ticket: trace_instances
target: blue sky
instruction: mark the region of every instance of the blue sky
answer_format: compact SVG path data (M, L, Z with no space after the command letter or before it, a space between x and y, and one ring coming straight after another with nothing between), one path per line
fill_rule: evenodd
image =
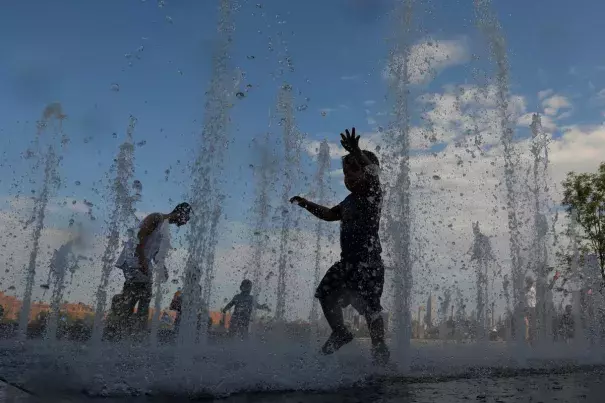
M25 0L12 2L0 15L0 132L3 156L0 172L0 198L15 196L14 179L29 175L29 166L20 157L35 135L35 123L49 102L60 102L67 117L63 130L72 140L64 150L60 173L64 181L58 196L90 200L100 206L104 189L98 183L107 173L125 135L130 114L139 119L134 135L135 143L146 142L136 148L136 178L143 182L143 199L137 207L141 212L167 211L187 193L191 183L188 166L201 133L205 96L210 79L212 50L216 39L217 1L169 0L160 3L154 0L61 1ZM277 91L285 78L294 88L297 125L309 142L328 138L337 143L339 133L350 125L375 136L379 126L388 127L390 106L384 71L392 28L389 16L394 0L366 0L294 1L258 0L238 2L230 64L233 76L243 73L238 90L247 91L245 99L235 100L231 110L230 145L225 162L228 222L250 224L248 213L254 194L250 165L257 161L249 146L252 139L267 132L269 110L275 106ZM554 94L564 97L571 106L554 111L552 135L557 139L570 125L577 129L602 124L604 106L597 94L605 87L605 53L598 51L605 28L601 23L605 5L595 1L493 1L505 33L511 70L511 93L524 98L526 113L544 111L544 100ZM475 84L474 68L484 69L490 77L494 67L486 56L485 40L475 27L472 3L437 0L416 10L412 43L452 41L463 48L457 59L438 68L438 74L410 87L413 99L424 94L446 94L448 85ZM279 31L286 42L295 71L275 78L280 66ZM412 125L422 126L426 108L415 101L412 106ZM309 175L315 171L313 157L303 152L303 170ZM49 219L53 226L65 228L69 214ZM417 154L445 149L449 142L445 139ZM345 193L336 174L331 185L341 198ZM294 192L309 192L306 184L296 184ZM24 194L30 187L21 181L18 189ZM281 134L276 125L271 129L278 138ZM541 99L538 92L552 90ZM338 160L333 161L332 170L338 169ZM166 182L165 169L171 171ZM561 117L560 111L571 112ZM528 133L520 126L519 133Z

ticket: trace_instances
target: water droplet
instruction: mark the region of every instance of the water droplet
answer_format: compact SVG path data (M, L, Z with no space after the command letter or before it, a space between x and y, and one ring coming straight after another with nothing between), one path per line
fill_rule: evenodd
M79 181L75 181L75 185L78 186L82 185L81 184L81 182Z
M146 140L143 140L137 143L138 148L139 147L143 147L142 146L146 145Z
M169 24L173 24L173 20L172 17L168 16L166 16L165 19Z
M308 105L304 104L303 105L299 105L296 109L298 110L296 111L304 111L308 109Z
M48 290L50 288L48 284L44 284L40 285L40 288Z
M322 117L326 117L327 116L327 112L325 111L321 111L321 115Z
M255 56L253 55L249 55L248 54L247 59L251 60L255 59Z
M138 192L142 191L142 183L138 180L134 180L133 185L133 189Z
M245 98L245 94L242 92L240 91L236 93L236 97L239 99L241 99Z
M112 83L110 87L111 91L118 92L119 92L120 89L119 84L115 83Z
M438 175L433 175L432 179L433 178L435 180L439 180L442 178Z
M113 132L115 133L112 133L112 136L114 139L117 138L117 133Z

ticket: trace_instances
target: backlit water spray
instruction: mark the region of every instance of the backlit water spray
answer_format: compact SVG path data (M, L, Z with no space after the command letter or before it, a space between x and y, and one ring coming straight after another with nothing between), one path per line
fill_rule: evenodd
M548 151L549 137L542 128L541 117L535 113L532 117L531 131L532 135L531 152L533 156L533 179L534 185L532 189L534 205L534 225L532 245L532 264L536 279L537 302L536 311L536 324L537 336L541 342L551 341L553 334L552 323L554 312L554 307L548 279L549 274L547 237L549 229L549 224L546 216L547 204L549 200L548 185Z
M233 95L229 66L230 52L234 27L232 5L230 0L220 0L217 46L212 59L212 77L206 100L203 126L197 155L192 168L193 183L190 193L190 202L193 212L188 228L187 242L188 244L187 257L183 279L182 316L178 337L180 362L183 371L187 373L191 360L191 351L196 343L198 311L208 308L214 269L214 249L216 245L216 228L220 214L220 204L222 200L219 187L225 152L228 140L229 111ZM204 288L202 298L197 294L205 271ZM202 338L205 333L205 326L202 326ZM208 312L202 312L204 318Z
M57 103L49 104L44 110L42 118L38 123L38 131L36 137L35 144L37 148L40 137L46 130L47 126L55 119L58 123L58 129L51 138L51 143L48 148L44 157L44 177L41 189L38 195L34 200L34 206L31 220L27 223L33 223L32 244L25 279L25 288L22 305L19 317L18 337L25 340L28 325L31 306L31 301L36 272L37 261L40 250L40 242L42 234L47 206L50 198L58 188L60 183L60 178L57 171L59 162L59 158L56 154L55 149L52 144L52 140L55 140L59 132L65 139L65 135L62 132L62 121L65 115L63 115L61 105Z
M130 190L134 174L134 153L133 134L138 119L131 115L126 134L126 139L120 146L118 155L111 169L115 174L110 186L110 195L112 199L113 208L107 226L106 245L101 260L102 264L101 279L96 294L96 307L92 333L92 345L98 347L102 338L107 299L107 289L110 275L114 267L117 252L120 245L120 231L134 225L134 209L133 204L134 200Z
M500 139L503 149L504 167L506 194L506 206L508 218L509 239L512 277L513 305L513 311L516 333L512 336L519 342L525 333L524 328L523 314L525 306L524 289L524 278L525 272L522 261L521 252L521 238L520 229L522 225L518 217L516 201L520 199L516 186L516 171L518 163L514 142L514 132L509 109L509 67L506 49L506 45L501 26L492 10L491 0L474 0L477 25L488 40L490 54L497 66L496 75L496 99L499 123Z
M261 144L256 147L259 150L260 160L258 164L254 169L255 185L255 199L253 207L253 214L255 218L255 224L252 243L253 245L252 268L253 294L257 301L262 291L261 280L264 272L263 267L263 258L266 251L269 238L268 233L268 224L270 208L269 200L271 179L274 173L273 165L274 161L270 146L270 134L266 133Z
M48 283L51 285L53 290L50 302L50 309L45 334L45 339L54 342L57 338L58 325L68 272L74 274L78 267L78 260L74 250L81 242L81 227L78 232L72 236L70 240L56 250L53 254L50 263L49 279Z
M487 313L489 304L488 287L488 276L491 265L496 262L489 238L481 232L478 221L473 226L474 242L471 251L471 261L475 262L477 278L476 282L477 302L477 339L481 341L487 341L488 317Z
M318 203L325 206L327 202L326 193L326 176L329 172L331 160L328 142L325 140L320 143L317 161L318 167L316 181L317 179L317 191ZM322 247L325 242L324 237L324 224L322 220L317 220L315 235L316 240L315 251L314 287L318 285L320 280L321 260L323 250ZM310 316L310 322L312 327L317 331L318 325L318 301L312 295L313 301Z
M288 270L292 264L291 239L292 235L293 219L292 215L298 213L291 210L289 200L291 196L293 184L299 171L301 142L295 126L292 91L292 87L288 84L284 84L280 90L278 97L277 111L283 135L284 157L284 168L281 207L281 227L279 248L276 312L275 316L278 321L284 320L286 310L287 284Z
M413 284L410 237L410 176L409 153L410 143L408 99L409 95L409 73L408 66L410 54L410 38L412 27L412 12L413 0L399 0L395 12L395 41L390 54L389 71L391 79L390 84L390 93L393 103L392 119L390 131L390 153L387 157L396 162L394 169L395 181L390 190L388 197L390 216L387 225L394 266L394 332L396 343L393 357L403 370L408 370L410 363L411 317L411 296Z

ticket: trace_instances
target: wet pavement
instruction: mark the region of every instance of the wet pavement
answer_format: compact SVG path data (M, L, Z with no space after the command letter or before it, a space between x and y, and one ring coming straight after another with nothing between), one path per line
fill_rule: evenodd
M447 380L433 380L429 378L418 380L400 378L378 380L363 386L327 392L277 392L238 394L221 399L197 397L197 401L232 403L254 403L269 402L299 403L378 402L386 403L397 402L424 403L433 402L488 402L492 403L517 402L547 403L554 402L570 403L583 402L605 402L605 371L601 368L595 370L543 375L520 374L515 376L466 378ZM71 402L146 403L185 402L191 400L186 396L149 396L114 398L91 398L84 395L60 396L48 396L40 389L33 394L0 381L0 402L33 402L66 403Z

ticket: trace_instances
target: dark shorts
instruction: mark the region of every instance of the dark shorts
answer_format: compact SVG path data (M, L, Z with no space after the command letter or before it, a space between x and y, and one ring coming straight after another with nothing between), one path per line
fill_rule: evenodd
M344 261L340 261L336 263L327 271L316 290L315 297L319 299L324 299L330 296L334 296L338 297L341 307L345 307L351 304L361 315L370 314L382 311L380 300L382 295L384 282L384 266L381 260L377 260L370 263L352 263Z

